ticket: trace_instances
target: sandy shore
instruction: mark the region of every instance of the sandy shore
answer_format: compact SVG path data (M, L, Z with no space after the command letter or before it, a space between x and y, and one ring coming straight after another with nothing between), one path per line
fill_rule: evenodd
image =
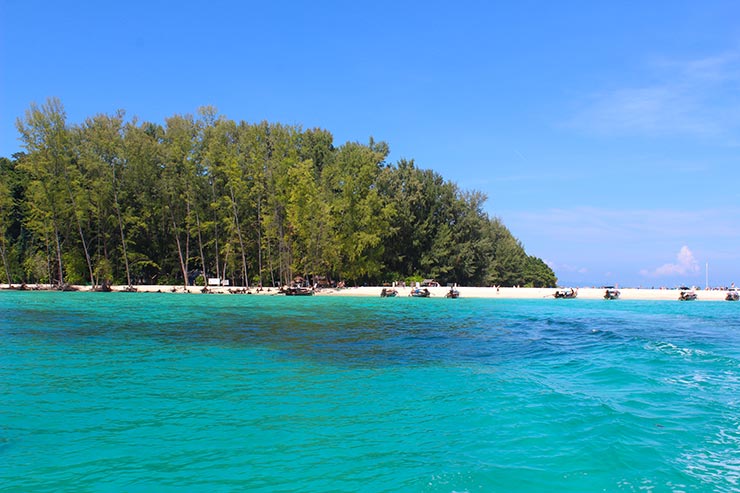
M538 299L554 299L555 288L463 287L457 287L461 298ZM647 289L625 288L620 290L621 294L620 299L627 300L678 300L679 294L679 289ZM378 286L369 287L353 287L341 289L323 289L316 292L317 296L346 296L379 297L382 287ZM201 294L203 288L198 286L191 286L186 289L182 286L160 285L136 285L137 293L160 293ZM276 288L266 288L259 292L254 288L247 289L240 287L209 287L208 292L212 294L242 294L246 291L253 295L274 295L278 292ZM723 290L697 290L697 301L724 301L727 292ZM578 293L575 302L579 299L603 299L605 290L601 288L577 288ZM433 298L443 298L450 288L444 287L428 288ZM399 297L410 296L411 288L396 288ZM126 286L112 286L112 292L125 292ZM81 291L90 291L90 286L74 286ZM0 289L8 289L8 284L1 284ZM28 289L35 289L37 285L29 285ZM49 285L42 285L41 288L48 289ZM557 302L569 302L564 299ZM16 289L20 286L14 285Z
M457 287L461 298L489 298L512 299L554 299L555 288L513 288L503 287L499 288L479 287ZM680 289L646 289L626 288L620 290L620 299L629 300L678 300ZM343 296L379 296L383 287L360 287L358 288L348 288L343 290L327 292L326 295ZM726 294L725 290L697 290L697 301L724 301ZM604 299L605 289L599 288L577 288L577 297L575 301L579 299ZM450 289L445 287L438 287L434 288L428 288L432 297L443 298ZM409 296L412 288L396 288L399 296ZM570 300L558 300L558 302L567 302Z

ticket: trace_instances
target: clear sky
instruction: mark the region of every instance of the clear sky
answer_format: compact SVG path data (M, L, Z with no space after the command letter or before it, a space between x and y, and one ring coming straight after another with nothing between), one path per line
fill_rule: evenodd
M413 158L418 166L435 170L464 189L476 189L488 194L487 213L500 217L529 253L548 261L563 284L641 286L705 285L707 271L711 286L740 281L740 2L730 1L436 1L190 1L129 0L120 2L0 0L0 156L8 157L21 149L15 124L32 102L42 103L51 95L62 99L70 123L81 123L85 117L125 109L128 116L163 123L166 116L195 112L199 106L212 105L228 118L253 122L265 120L331 130L337 145L350 141L385 140L391 148L390 162Z

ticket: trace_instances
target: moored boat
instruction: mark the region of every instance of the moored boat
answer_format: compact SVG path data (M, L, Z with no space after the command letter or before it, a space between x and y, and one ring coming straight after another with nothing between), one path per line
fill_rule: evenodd
M415 288L411 291L410 296L414 297L418 297L425 298L430 297L431 293L430 292L427 288Z
M621 293L618 289L611 287L607 287L605 290L604 299L609 300L614 300L619 298Z
M314 289L307 287L294 286L289 287L283 287L280 291L287 296L310 296L314 294Z
M557 299L572 299L577 297L577 292L578 291L573 288L568 289L557 290L553 296Z
M446 298L453 298L455 299L460 297L460 294L458 290L453 287L450 288L450 289L445 295Z
M380 295L382 297L396 297L398 293L395 289L389 288L383 288Z
M730 288L727 292L725 298L726 301L740 301L740 292L735 288Z
M697 295L695 291L694 290L687 287L682 287L679 294L679 301L692 301L697 299Z

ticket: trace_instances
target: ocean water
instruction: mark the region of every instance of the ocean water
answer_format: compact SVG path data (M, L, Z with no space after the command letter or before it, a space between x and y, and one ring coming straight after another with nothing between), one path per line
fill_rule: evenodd
M0 296L0 491L37 492L169 492L451 492L626 491L727 492L740 490L740 303L634 301L366 298L104 293L2 292Z

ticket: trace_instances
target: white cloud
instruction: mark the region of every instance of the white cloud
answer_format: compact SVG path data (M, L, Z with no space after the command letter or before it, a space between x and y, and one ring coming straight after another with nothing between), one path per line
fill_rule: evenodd
M700 267L692 252L688 247L684 245L677 255L675 263L667 263L653 270L648 270L644 269L640 271L641 275L651 277L665 277L677 275L682 275L695 274L700 271Z

